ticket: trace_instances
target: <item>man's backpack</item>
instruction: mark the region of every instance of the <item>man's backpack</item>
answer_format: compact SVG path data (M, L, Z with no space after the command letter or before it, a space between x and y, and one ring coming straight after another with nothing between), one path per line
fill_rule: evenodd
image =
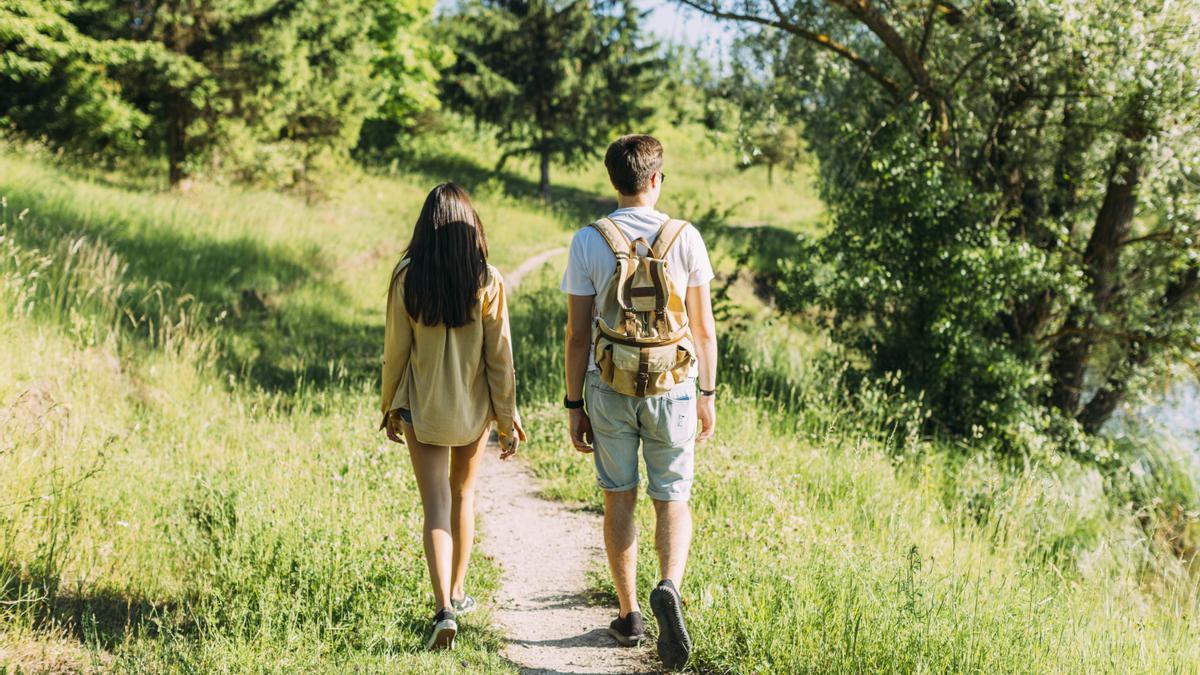
M595 340L595 359L602 380L619 393L640 397L657 396L686 381L695 358L684 298L668 273L666 255L688 224L684 221L669 219L661 226L652 245L642 237L631 242L612 220L605 218L591 224L602 236L616 256L616 270L596 297L597 309Z

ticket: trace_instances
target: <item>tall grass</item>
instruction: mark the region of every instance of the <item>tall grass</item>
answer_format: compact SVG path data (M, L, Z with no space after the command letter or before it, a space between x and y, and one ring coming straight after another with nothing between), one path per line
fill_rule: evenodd
M13 653L22 667L135 671L508 672L486 613L471 618L455 655L426 655L419 649L430 602L421 555L416 490L404 449L386 444L375 430L375 393L385 282L427 188L449 177L469 185L488 227L494 262L505 268L546 247L563 244L582 221L607 207L609 192L598 169L563 175L549 210L522 194L529 166L496 177L481 168L478 138L384 175L361 175L327 203L310 205L285 196L200 185L187 195L149 195L0 154L0 194L9 196L0 241L0 662ZM918 435L920 405L898 405L886 381L847 393L836 353L803 319L782 319L744 282L725 295L718 437L697 451L696 538L684 592L698 647L695 666L709 672L979 671L1046 672L1194 672L1199 661L1196 577L1176 558L1181 519L1118 496L1127 488L1185 503L1196 485L1173 480L1180 459L1164 451L1114 490L1113 478L1053 453L1005 464L978 448L946 443ZM591 461L569 447L560 407L564 306L552 265L528 278L511 305L521 404L532 439L523 452L552 497L599 507ZM765 195L754 172L735 174L729 161L678 130L666 130L672 211L711 226L696 214L723 213L734 222L772 221L779 242L819 226L819 207L801 185ZM471 591L487 602L498 570L477 558ZM740 265L732 236L710 238L723 273ZM644 590L655 576L651 538L643 536L639 577ZM638 519L646 533L652 518L644 499Z
M424 654L423 635L432 606L421 549L418 499L404 448L387 444L375 431L373 378L299 379L292 388L272 388L229 365L232 350L288 326L305 342L305 320L318 332L332 329L310 303L342 292L334 279L301 289L236 318L220 284L246 271L260 279L289 275L294 246L266 254L251 240L232 246L205 237L216 228L200 214L181 226L164 222L133 225L143 217L104 188L100 207L60 193L48 217L38 212L38 202L58 188L33 180L6 205L0 224L0 547L0 666L26 669L224 672L269 671L507 672L485 613L468 621L455 655ZM478 559L471 590L485 600L496 585L495 568ZM344 323L371 337L376 328L359 325L350 312ZM238 272L218 263L241 259L254 268ZM190 249L190 263L175 260Z
M849 394L840 384L840 367L822 340L792 321L729 323L723 327L719 430L714 441L697 449L697 480L692 501L697 532L683 592L697 647L695 666L713 672L1193 672L1200 658L1196 577L1142 526L1143 515L1114 495L1099 470L1064 458L1015 466L986 454L920 436L920 406L907 408L912 424L896 423L906 409L890 401L884 383ZM563 298L544 274L541 288L532 280L513 303L517 352L533 440L525 451L548 496L601 508L590 459L569 449L560 407ZM642 500L639 583L644 592L656 581L652 512ZM594 576L599 592L614 593L603 572Z

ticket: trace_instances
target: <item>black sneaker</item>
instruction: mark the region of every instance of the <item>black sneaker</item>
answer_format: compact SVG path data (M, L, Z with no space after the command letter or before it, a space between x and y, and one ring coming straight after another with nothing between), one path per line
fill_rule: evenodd
M663 664L670 669L681 669L688 661L693 647L684 622L681 599L671 580L663 579L650 594L650 604L658 625L657 651Z
M427 643L427 650L453 649L455 637L458 629L454 612L450 607L444 607L434 617L431 635Z
M619 644L629 647L640 645L645 637L645 626L643 618L639 611L634 611L623 617L619 617L611 622L608 632Z

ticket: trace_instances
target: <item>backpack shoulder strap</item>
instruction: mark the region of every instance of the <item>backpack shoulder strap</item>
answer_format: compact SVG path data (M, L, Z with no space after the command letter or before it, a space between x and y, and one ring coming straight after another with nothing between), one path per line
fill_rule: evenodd
M610 219L606 217L598 220L589 225L598 231L604 239L612 251L618 258L629 255L631 245L628 239L616 224Z
M676 219L668 219L661 227L655 239L654 245L651 248L653 257L660 259L664 258L665 256L677 241L681 233L688 227L689 223L685 221Z

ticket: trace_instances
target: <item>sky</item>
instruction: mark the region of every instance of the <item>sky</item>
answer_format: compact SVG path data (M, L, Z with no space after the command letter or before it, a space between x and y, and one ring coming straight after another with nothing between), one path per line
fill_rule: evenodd
M714 59L724 51L732 41L732 34L724 23L685 7L671 0L641 0L638 5L643 9L651 11L645 25L647 29L666 42L687 44L699 47L706 56Z

